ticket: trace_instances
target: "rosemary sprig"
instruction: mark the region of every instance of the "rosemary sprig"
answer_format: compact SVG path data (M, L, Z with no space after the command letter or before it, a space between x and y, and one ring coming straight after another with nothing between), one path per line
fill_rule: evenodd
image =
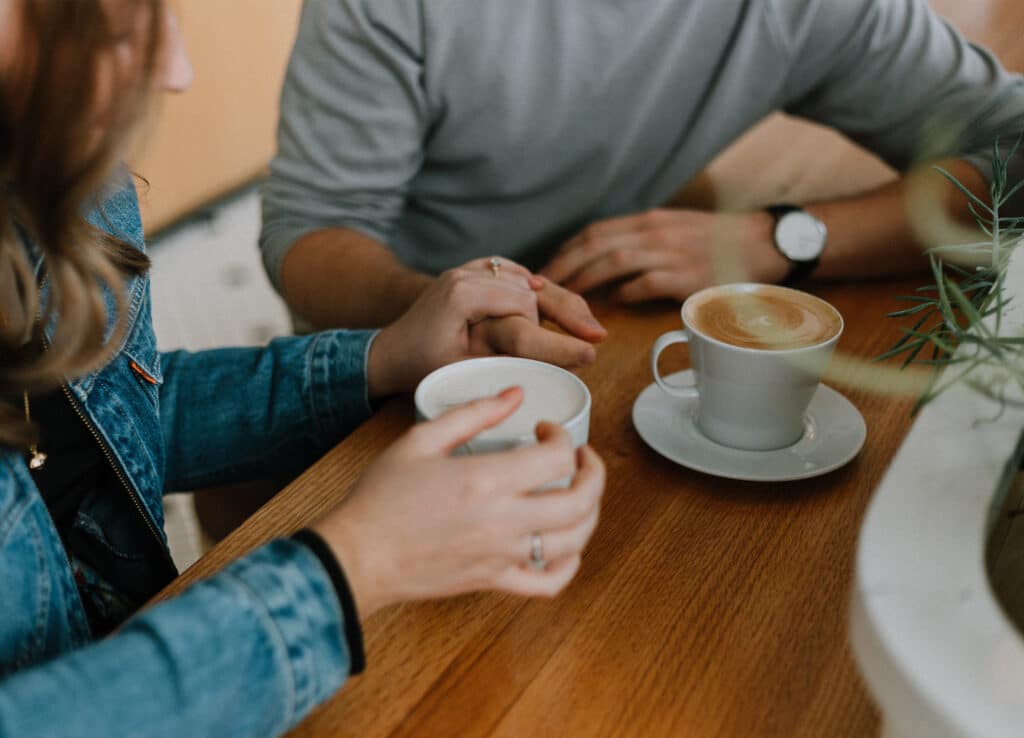
M1002 316L1009 302L1004 289L1006 271L1012 252L1024 242L1024 218L1003 216L1002 210L1013 197L1024 189L1024 181L1009 184L1009 164L1023 143L1020 138L1004 158L998 141L994 144L993 175L990 190L991 204L984 202L946 170L936 169L969 199L968 206L986 240L961 246L940 246L928 250L933 282L917 289L914 294L896 298L912 305L889 314L893 319L913 318L913 323L891 349L878 357L878 361L901 358L903 368L915 364L931 367L935 371L932 381L917 403L919 408L955 384L962 382L984 395L1006 402L1007 387L1015 386L1024 390L1024 338L1001 335ZM970 269L947 261L952 254L969 254L985 263ZM983 368L990 371L987 382L978 379L976 372ZM944 369L950 369L947 376L941 375Z

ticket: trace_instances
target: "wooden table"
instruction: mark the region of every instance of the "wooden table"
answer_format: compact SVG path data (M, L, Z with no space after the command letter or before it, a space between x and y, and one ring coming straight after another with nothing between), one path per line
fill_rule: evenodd
M648 449L632 427L630 407L649 381L648 352L657 334L679 327L678 309L668 305L629 311L599 306L596 311L612 332L595 365L580 373L594 395L591 441L607 461L609 477L602 518L577 579L554 601L529 601L499 594L472 595L448 601L396 606L365 622L368 669L294 731L295 736L723 736L872 736L879 721L863 690L847 647L846 619L857 532L872 492L910 424L910 401L845 390L867 421L869 437L861 456L844 469L815 480L786 484L748 484L716 479L676 466ZM411 406L405 401L389 404L187 572L167 593L174 593L270 538L298 529L339 501L367 463L412 422ZM883 316L914 283L823 286L816 291L837 306L849 321L839 350L861 357L877 356L897 338L899 325ZM684 361L682 349L663 360L664 370Z

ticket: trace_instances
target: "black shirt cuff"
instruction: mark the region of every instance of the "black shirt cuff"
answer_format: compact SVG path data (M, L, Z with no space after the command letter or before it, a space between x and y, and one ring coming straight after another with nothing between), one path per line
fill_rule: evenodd
M326 542L315 532L309 529L304 529L293 535L292 539L308 547L317 557L328 574L333 584L343 613L345 633L350 657L350 675L359 675L365 670L365 658L361 628L355 601L341 565Z

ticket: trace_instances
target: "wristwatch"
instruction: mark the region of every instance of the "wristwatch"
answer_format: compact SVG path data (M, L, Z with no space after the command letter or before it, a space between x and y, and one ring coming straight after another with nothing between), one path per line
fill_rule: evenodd
M775 226L773 236L775 247L790 263L790 271L781 284L788 285L800 282L808 278L818 264L825 247L827 238L827 229L824 223L800 207L787 204L769 206L766 211L775 218Z

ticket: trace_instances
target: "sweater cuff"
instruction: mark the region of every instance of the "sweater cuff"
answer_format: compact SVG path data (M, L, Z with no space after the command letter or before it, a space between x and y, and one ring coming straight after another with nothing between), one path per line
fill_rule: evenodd
M292 539L306 546L317 556L332 582L343 613L345 633L350 657L350 675L357 675L365 671L365 657L361 627L354 598L342 568L327 543L315 532L310 529L304 529L293 535Z

